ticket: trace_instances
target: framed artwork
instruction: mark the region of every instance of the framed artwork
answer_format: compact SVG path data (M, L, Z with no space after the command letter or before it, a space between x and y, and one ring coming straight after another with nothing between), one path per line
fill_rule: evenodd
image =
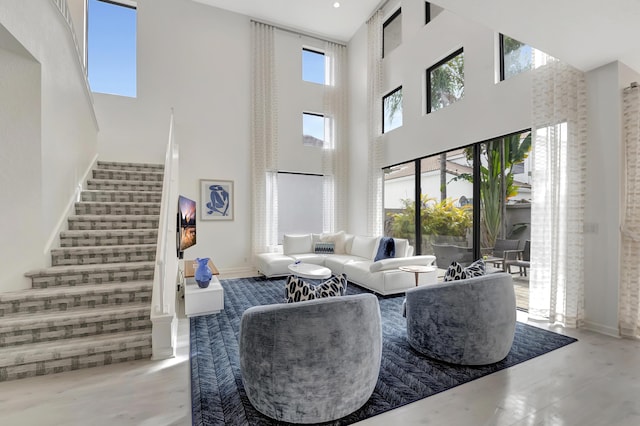
M200 182L200 208L201 220L234 220L234 200L233 181L212 179L213 180L206 180L202 179Z

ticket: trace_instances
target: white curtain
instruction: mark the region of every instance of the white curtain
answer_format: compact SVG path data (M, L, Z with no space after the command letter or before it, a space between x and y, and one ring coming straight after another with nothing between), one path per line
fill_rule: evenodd
M252 77L251 94L252 100L251 123L251 145L253 194L252 241L253 254L274 251L277 244L277 169L278 165L277 86L275 67L274 27L262 23L252 22L251 46L252 50Z
M552 322L559 322L570 327L580 327L584 318L584 267L583 236L585 191L587 131L586 108L586 86L584 74L560 62L554 60L534 71L532 101L533 124L532 177L532 214L530 301L529 312L532 317L545 318Z
M325 138L322 156L322 171L324 176L323 189L323 232L330 232L346 229L347 221L347 191L348 183L347 179L348 153L347 146L348 124L347 89L347 53L346 46L326 41L325 46L326 83L324 87L323 99L325 119Z
M382 150L380 138L382 130L382 95L381 91L382 39L382 11L378 10L367 22L368 36L368 64L367 81L368 91L367 95L368 107L368 135L369 145L368 150L367 229L368 235L375 236L383 235L383 218L382 203L383 193Z
M624 188L625 192L622 228L621 278L619 296L619 330L621 335L627 337L640 337L640 97L639 88L631 87L623 91L623 134L625 146L624 154L625 176Z

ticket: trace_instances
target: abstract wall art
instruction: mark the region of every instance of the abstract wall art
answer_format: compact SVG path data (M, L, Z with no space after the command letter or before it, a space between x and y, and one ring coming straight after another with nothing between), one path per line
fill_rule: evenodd
M233 181L225 180L206 180L202 179L200 182L200 204L201 220L234 220L234 200Z

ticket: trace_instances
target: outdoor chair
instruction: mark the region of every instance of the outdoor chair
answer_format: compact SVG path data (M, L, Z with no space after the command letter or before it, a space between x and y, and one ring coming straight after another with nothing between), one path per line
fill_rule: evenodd
M519 240L501 239L496 239L493 248L483 249L483 250L490 251L484 262L492 264L494 267L506 270L505 267L504 262L510 260L516 260L519 252Z
M464 267L467 266L473 262L473 253L471 247L465 247L449 244L434 244L432 246L436 260L437 267L441 269L447 269L454 260Z
M518 251L516 259L510 259L505 261L505 268L508 273L511 273L511 267L516 265L519 269L519 275L527 277L527 270L530 266L530 242L531 241L527 240L524 246L524 250Z

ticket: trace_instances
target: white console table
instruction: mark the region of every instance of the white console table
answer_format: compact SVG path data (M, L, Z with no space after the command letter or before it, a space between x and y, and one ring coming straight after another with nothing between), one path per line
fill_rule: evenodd
M220 312L224 307L224 291L215 274L213 276L209 285L207 288L200 288L196 282L188 266L187 262L194 262L192 261L185 261L184 288L185 316L189 317L212 314ZM211 271L217 272L214 265Z

